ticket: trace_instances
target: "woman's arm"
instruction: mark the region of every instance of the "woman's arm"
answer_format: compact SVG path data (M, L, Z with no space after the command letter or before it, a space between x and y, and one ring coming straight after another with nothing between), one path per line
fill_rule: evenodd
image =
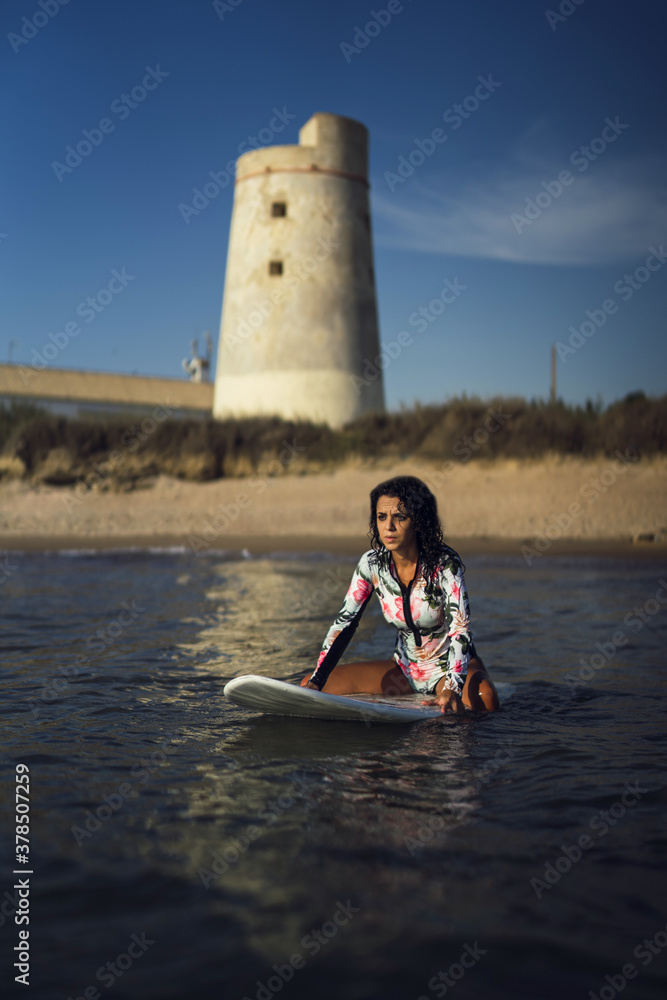
M356 630L364 610L373 592L373 586L368 556L365 552L356 568L340 612L326 635L318 660L317 666L306 686L322 690L328 677L345 651Z
M437 685L435 699L429 702L440 704L443 711L463 711L464 707L461 698L473 646L470 624L470 608L461 562L449 558L440 572L445 615L445 623L450 641L448 648L440 660L440 665L446 677Z
M443 570L443 587L445 598L445 619L448 624L448 632L450 643L444 667L446 675L445 686L460 694L464 686L473 644L470 622L470 606L464 577L462 564L458 561L450 560Z

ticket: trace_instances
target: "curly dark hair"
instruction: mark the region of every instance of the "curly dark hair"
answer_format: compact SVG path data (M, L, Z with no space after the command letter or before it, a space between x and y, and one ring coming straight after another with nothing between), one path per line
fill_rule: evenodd
M381 483L373 489L370 495L371 506L369 534L373 550L382 551L384 547L379 536L376 514L378 500L382 495L399 499L399 509L411 518L415 530L425 577L428 580L432 578L442 560L442 551L445 543L435 497L423 481L414 476L399 476Z

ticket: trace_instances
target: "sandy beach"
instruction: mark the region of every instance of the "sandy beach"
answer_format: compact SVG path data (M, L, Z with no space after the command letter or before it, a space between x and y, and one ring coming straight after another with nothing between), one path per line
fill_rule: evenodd
M271 544L280 548L356 550L365 539L369 490L381 480L397 474L415 474L427 482L436 495L448 540L478 551L518 551L523 543L542 551L602 551L614 546L658 554L667 552L667 459L633 460L624 457L613 459L548 458L538 461L497 460L442 467L409 463L387 467L347 467L326 474L262 476L197 483L161 477L132 492L110 492L80 484L73 487L34 486L18 479L0 483L0 547L5 549L96 548L165 545L185 545L193 550L263 548Z

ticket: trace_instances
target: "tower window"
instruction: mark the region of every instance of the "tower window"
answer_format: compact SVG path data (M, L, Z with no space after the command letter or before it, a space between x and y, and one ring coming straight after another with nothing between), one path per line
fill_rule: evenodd
M269 261L269 274L273 276L278 276L283 274L283 261Z
M286 217L286 202L273 202L271 207L271 211L272 217Z

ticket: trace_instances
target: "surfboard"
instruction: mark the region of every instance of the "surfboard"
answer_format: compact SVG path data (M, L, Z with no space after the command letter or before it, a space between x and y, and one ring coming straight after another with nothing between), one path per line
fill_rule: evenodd
M271 678L251 674L235 678L224 685L224 695L234 704L269 714L319 719L390 723L410 723L443 716L439 707L420 704L425 696L418 694L401 697L386 697L379 695L333 695ZM511 688L509 684L496 685L501 701L509 692L500 690Z

